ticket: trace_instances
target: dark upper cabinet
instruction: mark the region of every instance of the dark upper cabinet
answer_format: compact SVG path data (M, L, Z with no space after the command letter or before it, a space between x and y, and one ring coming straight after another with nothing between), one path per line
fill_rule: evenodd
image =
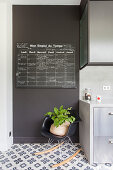
M86 6L82 15L80 22L80 68L82 68L86 65L88 64L88 6L86 3Z
M88 1L85 6L84 10L81 17L80 24L80 68L82 68L87 65L113 65L113 1Z

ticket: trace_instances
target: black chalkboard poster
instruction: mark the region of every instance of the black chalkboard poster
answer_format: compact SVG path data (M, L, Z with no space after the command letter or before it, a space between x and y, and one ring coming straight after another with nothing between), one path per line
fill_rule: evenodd
M75 48L70 44L48 44L28 43L17 43L16 46L16 87L21 88L76 88L76 84L75 65Z

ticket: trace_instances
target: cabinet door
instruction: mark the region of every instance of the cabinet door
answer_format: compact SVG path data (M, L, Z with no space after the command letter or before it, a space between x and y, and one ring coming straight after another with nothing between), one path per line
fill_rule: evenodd
M80 68L83 68L88 62L88 7L86 3L86 6L81 18L80 23Z
M113 163L113 137L94 137L94 163Z
M113 136L113 108L94 108L94 136Z
M90 18L89 22L90 28L89 35L90 39L89 44L90 52L89 57L90 55L90 63L95 62L105 62L103 63L113 62L113 1L91 1L90 4L89 8L90 10Z

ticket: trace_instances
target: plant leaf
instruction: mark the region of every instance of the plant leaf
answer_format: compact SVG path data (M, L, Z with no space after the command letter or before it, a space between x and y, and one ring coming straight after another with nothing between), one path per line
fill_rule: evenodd
M71 110L73 108L71 107L70 107L66 110Z
M68 118L69 122L73 123L73 121L71 117Z
M58 109L55 107L54 106L54 111L57 115L59 113Z
M66 114L70 114L70 112L68 111L66 111Z
M56 117L57 116L53 116L50 118L54 121Z
M62 114L65 113L65 109L63 109L59 112Z
M60 125L64 123L65 121L66 120L62 118L59 122Z
M59 109L61 111L63 109L63 105L61 105Z
M71 117L74 123L75 119L76 120L74 116L71 116Z
M59 125L59 119L57 118L55 118L54 123L54 124L57 128Z
M53 113L52 112L48 112L44 115L47 116L52 116Z

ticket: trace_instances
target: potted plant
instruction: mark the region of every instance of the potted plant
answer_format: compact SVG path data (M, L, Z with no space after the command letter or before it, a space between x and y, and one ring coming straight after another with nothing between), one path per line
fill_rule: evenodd
M70 115L70 110L72 109L71 107L66 109L63 108L63 104L59 109L55 107L54 108L54 112L48 112L44 115L46 116L50 116L53 121L53 123L50 128L50 132L56 135L62 136L66 135L66 134L68 130L69 125L75 121L75 117Z

